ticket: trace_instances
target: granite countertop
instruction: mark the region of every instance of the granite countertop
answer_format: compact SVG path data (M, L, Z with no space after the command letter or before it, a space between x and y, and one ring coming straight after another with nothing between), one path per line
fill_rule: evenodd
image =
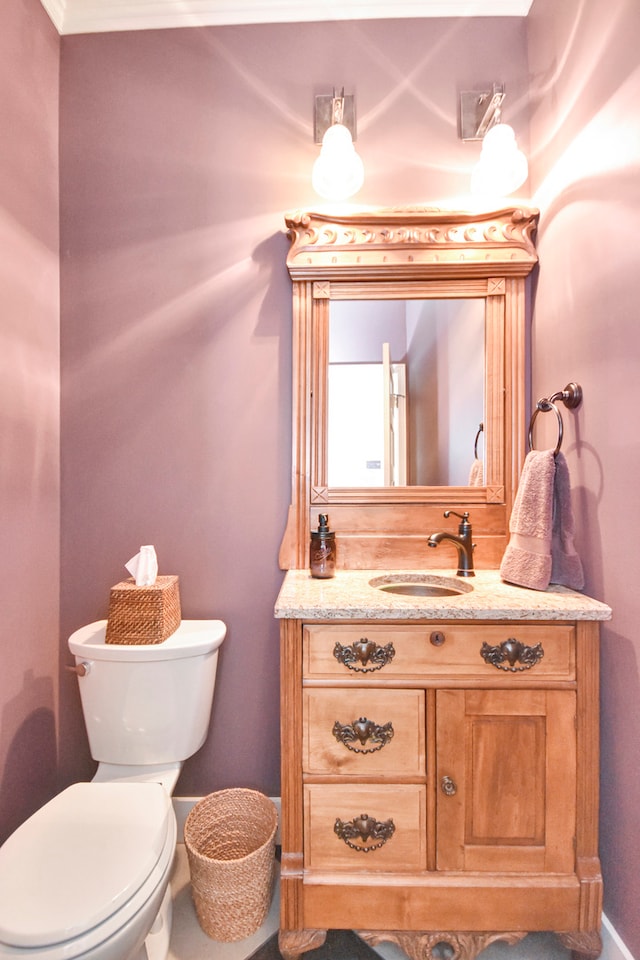
M275 618L328 620L337 619L377 620L462 619L491 620L609 620L612 610L605 604L562 586L552 585L545 591L531 590L508 584L501 579L498 570L477 570L474 578L458 578L449 570L423 571L430 576L457 582L464 588L471 585L472 591L451 597L420 597L391 594L370 585L369 581L389 574L399 578L402 571L338 570L334 578L325 580L312 578L308 570L292 570L287 572L275 606ZM402 579L410 580L421 572L406 571Z

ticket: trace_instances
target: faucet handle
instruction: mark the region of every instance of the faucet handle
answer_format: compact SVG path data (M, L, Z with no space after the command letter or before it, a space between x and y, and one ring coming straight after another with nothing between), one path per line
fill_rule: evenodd
M452 510L446 510L444 513L444 517L447 518L452 514L460 518L464 523L468 522L469 518L469 512L465 510L463 514L461 514L456 511Z

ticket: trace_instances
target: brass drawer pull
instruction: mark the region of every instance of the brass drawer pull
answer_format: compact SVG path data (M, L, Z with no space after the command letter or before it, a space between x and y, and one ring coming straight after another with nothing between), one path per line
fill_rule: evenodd
M492 646L484 642L480 651L482 657L486 663L494 666L498 669L511 672L518 672L530 669L542 660L544 652L541 642L531 647L514 638L510 638L498 645Z
M454 796L457 792L457 786L454 780L448 776L444 776L441 781L441 789L443 793L447 796Z
M395 655L395 649L391 641L384 646L379 645L374 641L366 638L362 638L351 645L343 646L340 642L336 642L333 652L334 657L351 671L365 673L380 670L392 660ZM370 662L373 666L367 666Z
M342 744L350 751L361 754L369 754L380 750L395 736L391 720L382 726L366 718L362 717L349 724L342 724L336 719L332 732L337 741ZM365 748L368 741L375 745ZM361 743L359 747L353 744L357 741Z
M392 837L395 830L395 824L391 818L383 822L379 821L365 813L350 821L344 821L337 817L334 826L334 832L348 846L355 851L367 853L379 849ZM360 840L361 844L352 842L356 837ZM369 840L373 841L370 845L366 845Z

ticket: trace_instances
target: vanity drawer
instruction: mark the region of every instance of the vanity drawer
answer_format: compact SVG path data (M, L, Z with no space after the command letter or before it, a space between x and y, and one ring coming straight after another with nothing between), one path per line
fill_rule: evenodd
M426 869L426 788L421 785L335 785L313 784L304 786L304 858L305 870L347 870L351 872L406 872Z
M362 777L379 775L425 777L425 693L421 690L397 690L358 688L345 689L307 688L303 690L303 770L307 775L342 775Z
M513 621L501 623L450 622L415 625L305 625L303 632L304 674L307 679L349 677L373 683L386 677L413 679L421 677L456 680L486 680L503 683L526 683L533 679L575 680L575 629L572 623L537 623Z

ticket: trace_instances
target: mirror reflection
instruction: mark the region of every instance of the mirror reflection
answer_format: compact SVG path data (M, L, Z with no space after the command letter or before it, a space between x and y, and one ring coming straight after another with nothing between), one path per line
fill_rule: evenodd
M328 486L335 487L440 486L482 485L483 438L478 436L479 424L484 420L485 324L485 303L483 299L407 300L334 300L330 305L328 385Z

